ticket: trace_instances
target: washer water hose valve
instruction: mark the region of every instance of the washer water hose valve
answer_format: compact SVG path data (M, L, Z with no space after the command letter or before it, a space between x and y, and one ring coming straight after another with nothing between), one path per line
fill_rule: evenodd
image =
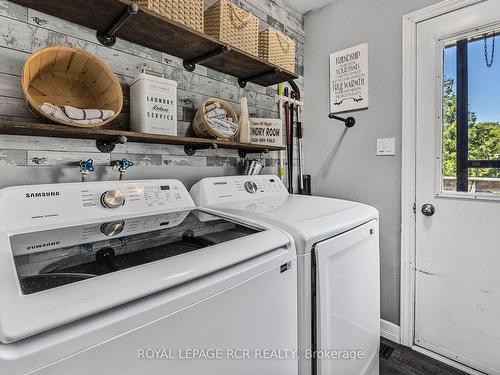
M85 161L80 161L79 165L80 169L81 176L82 178L82 182L87 182L88 180L88 175L89 173L94 171L94 161L91 159L89 159Z

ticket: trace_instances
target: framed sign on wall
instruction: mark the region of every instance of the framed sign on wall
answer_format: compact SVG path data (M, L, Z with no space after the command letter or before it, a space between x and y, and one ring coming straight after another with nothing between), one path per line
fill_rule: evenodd
M330 113L337 113L361 109L368 108L369 99L368 94L368 43L364 43L359 45L330 54Z

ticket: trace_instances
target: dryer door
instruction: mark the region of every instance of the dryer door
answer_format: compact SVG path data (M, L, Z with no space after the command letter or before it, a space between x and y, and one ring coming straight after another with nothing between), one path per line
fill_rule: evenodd
M315 366L319 375L339 374L346 375L366 375L378 374L378 358L380 329L379 252L378 221L373 220L348 232L316 244L314 249L316 289L315 305L316 311L316 357Z

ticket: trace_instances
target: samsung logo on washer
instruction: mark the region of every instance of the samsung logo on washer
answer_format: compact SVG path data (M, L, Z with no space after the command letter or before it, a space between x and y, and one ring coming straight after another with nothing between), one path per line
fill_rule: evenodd
M53 192L38 192L26 193L26 198L40 198L51 197L55 197L60 195L60 192L56 191L51 191Z
M215 185L227 185L227 181L218 181L216 182L212 183Z

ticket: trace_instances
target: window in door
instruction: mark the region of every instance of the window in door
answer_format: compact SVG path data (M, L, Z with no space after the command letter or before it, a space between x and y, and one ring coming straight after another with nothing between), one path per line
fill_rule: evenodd
M500 43L496 47L495 42L500 42L500 30L495 30L447 42L444 47L443 60L442 136L441 180L441 191L500 195Z

